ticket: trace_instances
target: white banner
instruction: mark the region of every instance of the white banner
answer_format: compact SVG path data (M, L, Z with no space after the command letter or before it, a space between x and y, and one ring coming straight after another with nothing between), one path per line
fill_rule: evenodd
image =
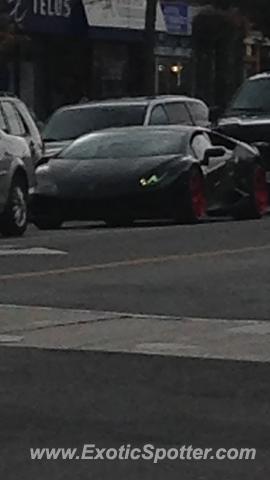
M145 26L145 16L146 0L82 0L84 5L87 19L89 26L98 27L143 30ZM164 17L159 3L158 2L156 28L158 31L165 32L167 31Z

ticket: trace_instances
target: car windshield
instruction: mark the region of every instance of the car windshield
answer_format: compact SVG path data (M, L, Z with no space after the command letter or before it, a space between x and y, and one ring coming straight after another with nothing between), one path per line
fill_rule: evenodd
M141 132L119 133L112 133L91 135L77 140L60 153L58 158L82 160L94 159L121 158L148 157L169 155L185 153L186 149L186 138L187 136L185 132L163 132L159 131L153 132L148 132L147 129Z
M229 114L241 112L249 114L261 114L270 113L270 78L260 78L262 79L251 80L247 80L240 89L235 97L226 113Z
M59 110L52 115L45 128L43 134L44 141L62 141L75 139L87 133L108 128L130 126L143 125L147 106L143 105L95 106L87 107L83 106L76 108L70 108Z

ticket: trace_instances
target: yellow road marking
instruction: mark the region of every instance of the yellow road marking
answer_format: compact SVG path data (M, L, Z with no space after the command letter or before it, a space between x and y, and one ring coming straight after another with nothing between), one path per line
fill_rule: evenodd
M49 270L25 272L0 275L0 281L15 280L25 279L39 277L43 277L57 275L62 275L76 273L94 272L95 271L111 269L123 267L141 266L149 264L155 264L176 261L209 258L232 255L238 255L263 251L270 250L270 244L257 247L253 246L239 249L227 249L214 251L200 252L188 254L179 254L156 257L142 258L131 260L125 260L106 263L88 265L55 269Z

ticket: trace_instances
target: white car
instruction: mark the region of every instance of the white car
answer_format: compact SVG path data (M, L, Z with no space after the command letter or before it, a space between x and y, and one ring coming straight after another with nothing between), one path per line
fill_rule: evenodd
M5 236L19 236L23 234L27 228L28 218L28 194L35 185L35 173L34 162L31 156L31 152L26 140L22 138L5 133L3 130L0 130L0 232Z

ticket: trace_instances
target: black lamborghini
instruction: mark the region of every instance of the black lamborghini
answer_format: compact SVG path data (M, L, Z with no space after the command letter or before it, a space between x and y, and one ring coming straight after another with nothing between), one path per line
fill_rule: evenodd
M109 225L130 225L137 219L168 218L178 222L191 223L199 221L207 215L230 215L236 218L260 218L268 209L268 197L265 172L260 163L259 153L255 148L200 127L167 127L133 127L109 130L88 134L76 140L56 156L37 168L37 186L32 197L32 210L34 223L41 229L59 228L63 221L74 220L103 220Z

